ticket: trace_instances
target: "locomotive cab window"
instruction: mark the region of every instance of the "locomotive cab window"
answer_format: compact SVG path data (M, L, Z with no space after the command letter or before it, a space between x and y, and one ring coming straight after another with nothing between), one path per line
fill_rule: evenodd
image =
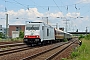
M35 25L29 25L31 26L27 26L26 29L27 30L39 30L39 26Z
M26 30L39 30L39 27L26 27Z

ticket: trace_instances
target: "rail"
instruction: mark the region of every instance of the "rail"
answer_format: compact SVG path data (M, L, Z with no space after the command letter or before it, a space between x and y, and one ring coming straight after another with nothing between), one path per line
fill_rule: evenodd
M31 59L36 58L36 57L48 52L57 48L64 45L70 43L68 42L64 43L63 43L57 46L47 50L39 53L35 54L31 56L29 56L25 58L21 59L23 60L27 60Z
M0 45L0 48L10 47L17 46L26 45L23 43L16 43L12 44L6 44Z

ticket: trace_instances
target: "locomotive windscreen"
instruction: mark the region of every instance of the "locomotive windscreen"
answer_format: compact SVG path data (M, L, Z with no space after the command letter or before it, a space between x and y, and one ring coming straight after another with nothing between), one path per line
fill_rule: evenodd
M39 30L39 25L26 25L26 30Z

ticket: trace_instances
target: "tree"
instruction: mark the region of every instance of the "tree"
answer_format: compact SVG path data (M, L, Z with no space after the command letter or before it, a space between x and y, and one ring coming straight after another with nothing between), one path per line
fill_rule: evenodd
M0 38L5 38L5 36L1 31L0 34Z
M19 36L21 38L25 37L24 36L24 32L22 31L20 31Z

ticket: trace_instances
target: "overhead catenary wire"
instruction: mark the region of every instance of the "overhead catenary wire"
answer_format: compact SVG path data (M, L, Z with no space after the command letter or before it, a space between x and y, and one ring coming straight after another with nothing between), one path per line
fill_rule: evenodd
M14 2L8 1L6 0L2 0L7 2L10 3L16 3Z
M62 12L59 7L54 0L53 1L61 12Z
M27 4L26 6L26 4L22 4L22 3L15 0L11 1L6 0L2 0L2 1L6 1L6 2L10 3L14 4L12 3L18 4L28 9L29 9L29 7L33 6L33 7L37 6L35 7L40 7L45 10L48 10L47 8L45 9L45 7L49 7L47 6L41 6L34 2L32 2L36 5L31 5ZM67 12L70 7L71 6L75 6L76 4L76 8L74 8L79 10L83 8L84 6L85 8L85 4L83 7L77 8L78 3L79 4L82 4L82 1L77 3L72 4L68 4L60 6L59 4L58 7L62 7L66 7ZM88 9L85 13L86 15L86 13L90 12L90 9ZM56 7L58 6L49 6L50 9L52 7ZM60 1L63 3L61 0ZM68 6L68 10L67 8ZM6 7L5 9L7 9ZM31 1L32 1L33 0L31 0ZM54 0L54 1L55 1L56 0ZM84 15L84 12L83 13Z
M14 1L18 4L23 6L26 7L25 5L20 3L15 0L12 1Z
M66 33L67 31L67 23L68 19L65 17L63 18L67 19L63 21L66 21L66 28L65 26L66 29ZM56 5L61 12L62 12L54 0L53 0Z
M3 0L10 3L13 3L18 4L28 9L30 7L36 7L34 6L39 7L40 7L45 10L47 10L47 9L43 7L48 7L48 6L42 6L38 5L37 3L32 0L31 1L36 5L31 5L27 4L26 6L26 4L22 4L22 3L15 0L13 0L13 2L7 0ZM56 5L57 6L49 6L50 9L50 7L58 7L61 12L62 12L59 7L65 7L66 8L66 6L69 6L67 7L79 4L83 3L81 2L79 2L74 4L64 5L60 6L56 4L55 0L53 0ZM61 0L60 1L63 3ZM28 6L28 7L27 8L27 6ZM68 9L66 9L66 10L67 10Z
M18 2L18 1L15 0L12 0L15 1L18 4L22 5L22 6L27 7L28 10L29 10L29 7L30 5L28 4L28 5L23 4ZM38 4L31 0L35 5L32 5L35 6L36 5L36 6L39 6ZM41 8L45 10L48 10L40 6ZM28 6L28 7L27 7Z
M68 5L67 4L67 9L66 7L67 11L68 11L70 7L70 6L74 6L72 7L77 10L80 8L78 8L78 4L82 4L80 3L77 3ZM29 7L32 5L27 4L29 5L25 5L20 2L20 4L16 2L18 2L19 1L15 2L16 0L15 1L12 3L18 4L28 9L29 11ZM58 7L56 6L43 6L37 5L36 1L34 6L33 4L33 6L44 8L47 7L49 7L48 10L52 7ZM86 13L90 12L90 9L87 9L86 11L81 14L88 14ZM65 4L63 5L59 6L61 5L58 5L59 9L61 6L64 7L66 6ZM4 0L6 3L8 2L11 3L13 2L7 1L9 0ZM5 7L5 12L8 8ZM82 8L81 6L80 9ZM56 0L54 0L54 1L55 1ZM86 4L86 6L87 6L87 5Z
M10 3L13 3L21 5L29 10L29 7L31 6L35 6L35 5L29 5L28 3L28 5L24 4L21 3L15 0L13 0L14 2L9 1L7 0L2 0ZM58 5L59 10L60 8L59 7L63 7L67 6L66 11L67 9L67 12L70 7L71 6L75 5L75 9L77 9L77 5L76 7L77 4L82 4L82 2L78 2L78 3L66 5L59 6ZM42 7L48 7L48 6L41 6L39 5L33 1L34 4L36 4L36 5L36 7L40 7L44 9L44 10L46 9ZM49 6L49 9L51 7L56 7L58 6L54 6ZM86 13L90 11L88 9L88 11ZM6 8L5 8L6 10L8 9ZM61 10L59 11L63 12ZM63 3L61 0L60 1ZM48 10L47 8L46 10ZM80 11L80 8L79 9Z
M64 6L64 2L63 4L62 0L60 0L63 7L66 9L66 10L68 14L68 5L66 6Z
M31 1L37 6L39 6L37 3L32 0ZM40 6L42 8L45 10L48 10L44 8Z
M24 4L23 4L15 0L13 0L14 2L9 1L5 0L1 0L4 1L11 3L15 3L15 1L18 5L19 4L23 6L27 4ZM47 6L41 6L36 3L32 0L31 1L35 4L36 4L37 7L49 7ZM68 5L69 6L72 6L76 4L77 6L77 4L81 4L83 2L77 2L79 3L69 4ZM59 6L58 4L58 7L63 7L67 6L67 5L66 5ZM48 6L51 7L57 7L57 6ZM34 5L30 5L28 4L30 6L36 6ZM60 1L61 1L62 0L60 0ZM63 3L63 2L62 1L62 3Z

